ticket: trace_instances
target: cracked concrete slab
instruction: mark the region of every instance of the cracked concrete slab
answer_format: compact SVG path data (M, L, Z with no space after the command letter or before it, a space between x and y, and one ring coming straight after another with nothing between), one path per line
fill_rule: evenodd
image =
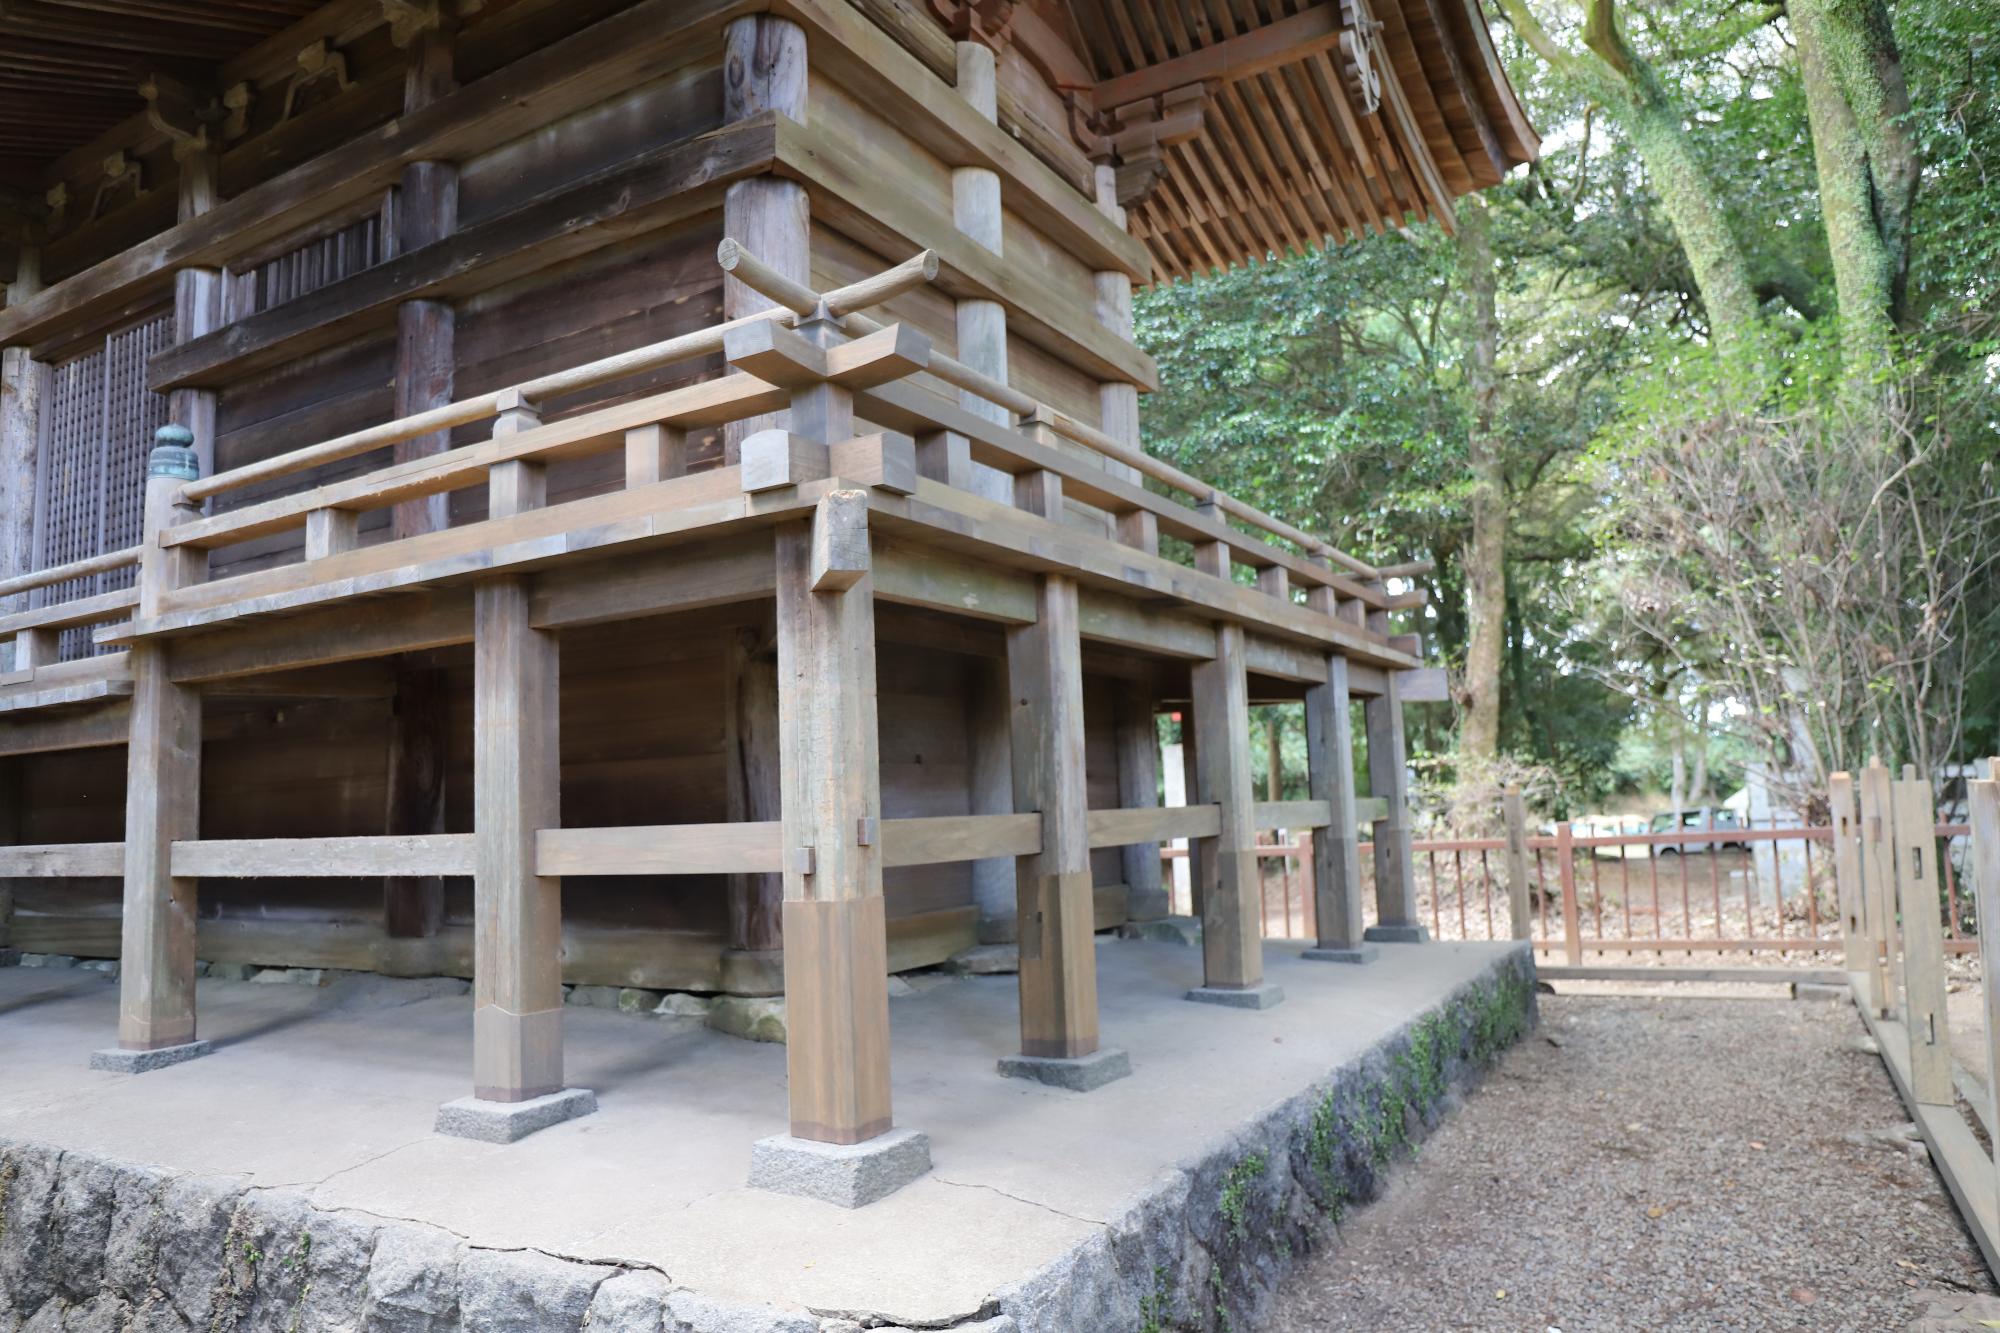
M1085 1096L997 1075L994 1062L1018 1048L1014 979L975 976L900 1003L891 1012L896 1123L930 1134L936 1170L880 1202L854 1212L747 1188L751 1144L786 1127L784 1049L709 1032L696 1021L575 1008L565 1011L569 1081L598 1091L600 1112L505 1146L431 1134L435 1107L469 1091L470 998L434 991L410 1001L381 978L345 978L322 990L205 979L200 983L201 1034L216 1046L209 1058L132 1080L82 1069L80 1057L116 1027L116 983L96 974L0 968L0 1026L6 1033L10 1075L0 1087L0 1139L43 1143L257 1192L292 1192L309 1207L373 1224L419 1223L453 1239L454 1253L531 1252L608 1270L651 1271L704 1301L916 1327L970 1326L1000 1317L1002 1295L1114 1243L1136 1209L1153 1209L1250 1124L1261 1123L1519 951L1510 946L1443 944L1389 950L1370 968L1329 968L1301 960L1301 945L1270 944L1267 968L1289 1000L1272 1011L1230 1011L1181 1002L1200 965L1184 948L1143 940L1110 940L1098 951L1103 1034L1131 1052L1134 1074ZM544 1294L526 1270L506 1280L554 1308L592 1299L579 1289Z

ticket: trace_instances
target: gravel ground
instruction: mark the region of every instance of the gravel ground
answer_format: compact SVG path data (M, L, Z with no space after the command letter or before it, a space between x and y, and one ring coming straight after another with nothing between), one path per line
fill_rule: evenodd
M1904 1137L1913 1132L1879 1058L1859 1048L1865 1032L1846 1002L1543 995L1541 1032L1517 1047L1375 1203L1358 1211L1331 1244L1289 1280L1271 1327L1279 1330L1755 1330L1881 1330L1910 1328L1940 1303L1995 1290L1929 1162Z

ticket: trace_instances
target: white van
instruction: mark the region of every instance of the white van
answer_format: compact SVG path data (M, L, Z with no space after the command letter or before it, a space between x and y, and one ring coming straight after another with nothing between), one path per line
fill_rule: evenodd
M1677 829L1720 832L1740 831L1742 827L1737 812L1725 807L1697 807L1680 811L1678 825L1673 811L1661 812L1653 816L1647 831L1652 834L1670 833ZM1707 852L1718 848L1748 851L1748 844L1740 840L1731 840L1718 843L1698 840L1678 843L1654 844L1655 855Z

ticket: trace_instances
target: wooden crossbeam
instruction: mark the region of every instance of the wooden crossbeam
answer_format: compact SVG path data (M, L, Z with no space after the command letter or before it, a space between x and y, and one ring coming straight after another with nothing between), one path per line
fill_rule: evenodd
M1338 46L1341 30L1339 4L1330 2L1317 5L1264 26L1097 83L1093 91L1097 108L1108 109L1164 94L1197 83L1231 83L1293 63Z

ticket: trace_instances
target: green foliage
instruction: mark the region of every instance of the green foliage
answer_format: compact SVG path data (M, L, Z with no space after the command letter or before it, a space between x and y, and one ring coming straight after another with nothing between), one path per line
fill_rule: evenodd
M1258 1178L1263 1175L1268 1165L1268 1160L1262 1152L1253 1152L1235 1164L1226 1175L1218 1203L1219 1211L1228 1225L1228 1236L1239 1244L1248 1238L1247 1217L1249 1190Z

